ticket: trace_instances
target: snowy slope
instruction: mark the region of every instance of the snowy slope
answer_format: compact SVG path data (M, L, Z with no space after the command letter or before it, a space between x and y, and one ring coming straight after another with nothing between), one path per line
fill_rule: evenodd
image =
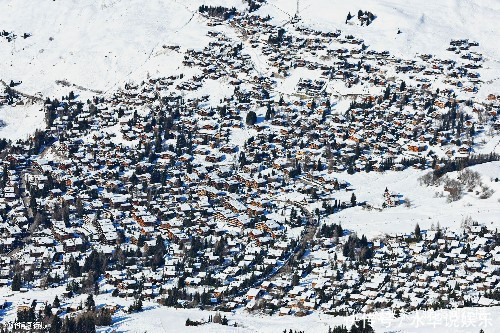
M340 29L344 32L362 37L373 48L381 50L388 50L398 56L412 57L417 53L427 53L443 55L446 47L451 39L468 38L479 42L485 54L499 60L499 46L496 41L500 38L499 24L497 19L500 14L500 2L493 0L472 1L466 0L435 1L431 0L413 1L383 0L371 1L354 0L350 1L313 0L298 0L299 16L303 23L326 30ZM297 2L286 0L271 0L260 10L275 17L276 22L286 22L297 13ZM347 13L355 15L359 9L370 11L377 17L370 26L362 26L351 24L345 24ZM403 34L396 34L399 28Z
M112 92L128 81L141 81L150 76L165 76L187 72L182 64L186 48L201 49L211 40L206 34L209 30L222 30L235 37L229 26L209 27L198 11L200 4L219 5L245 10L246 4L240 0L155 0L143 2L139 0L39 1L35 7L32 1L6 0L0 2L0 31L12 32L18 36L9 43L6 38L0 38L0 79L22 81L18 89L24 93L46 97L59 97L74 89L84 100L100 92ZM467 38L480 42L479 51L486 56L482 80L486 82L481 88L479 98L500 91L500 30L497 18L500 17L500 2L495 0L473 1L464 0L442 1L427 0L404 2L393 0L362 1L314 0L270 0L256 12L263 16L270 14L276 24L287 25L297 12L301 20L298 24L330 31L340 30L344 33L360 37L374 50L388 50L395 55L411 59L418 53L430 53L443 58L454 56L446 51L450 39ZM359 9L372 11L377 17L369 27L345 23L347 12L355 14ZM36 126L27 126L19 134L13 126L0 131L0 137L17 139L33 132ZM295 85L299 75L294 75L278 84L277 91L285 92ZM222 97L230 91L219 82L214 82L213 87L206 86L200 93L216 90ZM250 54L256 67L265 72L257 54L250 48ZM4 116L0 118L11 124L19 119L24 119L24 108L19 117ZM174 51L163 46L180 45L180 51ZM27 121L32 124L30 120L39 117L33 114ZM22 38L24 33L32 34L27 39ZM403 34L396 33L399 28Z
M97 328L97 332L104 333L112 332L135 333L151 332L214 333L275 333L290 329L310 333L328 333L328 328L342 325L350 327L356 319L370 319L376 333L426 333L430 332L451 333L477 333L481 328L488 333L499 333L497 319L500 314L500 307L472 308L457 308L448 310L428 311L417 311L410 313L403 313L397 318L389 311L373 313L358 317L350 316L344 317L318 313L314 313L305 317L251 314L242 309L232 312L222 312L221 315L227 317L230 327L212 323L199 326L185 326L187 318L194 321L206 322L209 316L213 316L217 313L212 311L193 309L178 309L159 306L152 302L144 301L144 311L128 314L121 309L114 315L113 324L108 327ZM116 304L122 307L131 305L134 300L112 297L109 293L99 295L95 297L97 307L112 303ZM42 290L31 290L29 296L34 299L51 303L55 295L64 292L64 288L60 287L56 289ZM9 301L16 303L26 298L26 293L11 292L10 289L0 288L0 293L9 297ZM2 323L14 322L16 316L16 310L14 306L10 306L3 312ZM81 295L67 302L63 299L61 305L66 306L86 301L86 295ZM237 323L237 327L232 326Z
M237 323L238 327L224 326L216 324L210 324L194 327L186 327L185 323L187 319L199 321L206 321L209 315L213 316L215 312L158 307L143 313L138 313L119 318L113 328L118 332L191 332L196 333L213 332L242 333L275 333L290 329L303 331L307 333L327 333L329 327L342 325L350 327L354 321L354 317L337 317L329 315L315 314L300 318L289 316L282 317L278 316L265 316L251 315L243 311L235 313L221 313L227 316L230 325ZM470 309L459 309L432 311L426 312L420 311L407 315L403 315L398 318L394 318L391 313L379 313L370 318L376 332L425 333L429 332L456 333L478 332L482 327L485 332L497 333L496 320L500 310L499 306L490 308L476 308L476 312L471 314ZM106 332L112 331L108 328L101 331Z
M0 2L0 29L14 32L18 37L10 43L5 38L0 38L0 76L8 83L11 79L24 81L19 90L30 93L40 92L44 95L58 95L59 91L68 91L55 83L56 80L63 80L89 89L105 91L130 78L142 80L150 73L160 72L165 76L179 67L183 58L164 49L162 45L178 45L188 48L203 47L209 39L205 36L208 28L197 12L199 6L204 1L162 1L158 0L146 1L134 0L128 1L106 0L76 1L38 1L35 7L33 1L21 1L8 0ZM239 1L227 1L221 0L214 3L225 5L244 5ZM23 33L31 33L32 37L22 38Z
M499 213L500 187L500 182L495 182L495 178L500 177L500 162L492 162L474 166L469 169L479 172L483 183L495 191L489 199L481 199L474 193L465 192L463 197L459 200L454 202L447 202L446 195L442 187L427 187L419 184L418 178L427 172L408 169L400 172L390 171L383 173L358 173L351 175L344 173L338 175L339 179L343 179L352 184L359 203L364 201L375 206L383 201L383 193L386 187L389 191L398 193L412 202L410 208L403 205L385 209L381 211L364 209L360 207L345 210L331 216L325 223L341 223L343 227L371 237L381 236L385 234L411 232L417 223L424 229L430 229L433 225L437 228L437 222L442 227L446 227L452 230L460 230L463 220L469 217L476 221L494 229L500 227ZM349 201L351 193L339 192L339 200ZM456 177L456 172L449 175L451 177ZM442 193L445 197L439 197Z
M131 1L106 0L74 1L39 1L35 7L32 1L5 0L0 3L0 30L13 31L18 37L10 44L5 38L0 38L0 76L7 82L12 79L24 81L20 90L31 93L40 92L44 95L57 95L68 90L56 84L55 80L64 80L89 89L107 91L127 79L143 80L148 73L167 75L178 68L183 58L174 52L163 49L162 45L179 45L186 48L196 48L204 46L209 41L205 34L209 29L197 11L200 4L232 6L243 10L246 5L241 0L197 0L179 1L173 0ZM361 1L299 0L298 5L301 23L326 30L341 29L344 33L362 37L375 50L388 50L397 55L411 58L417 53L431 53L440 56L446 56L445 49L451 38L468 38L479 42L483 53L491 60L486 64L492 68L485 80L493 80L499 77L500 59L499 45L500 33L498 19L500 15L500 2L495 0L473 1L468 0L436 1L429 0L404 2L393 0ZM257 12L262 15L271 15L276 23L286 24L297 11L297 2L288 0L271 0ZM344 23L348 12L355 14L358 9L371 10L377 17L368 28ZM21 38L24 32L33 34L26 39ZM402 32L399 36L395 33L399 28Z
M0 126L0 138L4 138L13 140L26 139L38 129L44 128L45 124L43 106L39 104L34 104L30 105L19 105L15 107L7 106L0 107L0 118L3 122L3 126Z
M334 31L339 28L343 33L362 38L370 48L381 51L387 50L396 56L412 60L416 54L431 54L444 59L451 57L446 50L451 39L469 39L479 42L481 51L487 59L485 67L489 69L482 79L490 84L483 88L484 93L497 93L500 86L500 25L498 18L500 14L500 1L492 0L475 1L471 0L458 0L436 1L432 0L410 1L386 0L369 1L355 0L351 1L325 0L271 0L260 9L260 14L274 16L274 23L286 25L297 12L303 25L327 31ZM370 11L377 17L370 26L361 26L345 22L348 12L355 16L360 9L364 11ZM403 33L397 35L398 29Z
M18 37L12 43L0 37L0 79L23 81L18 88L25 93L59 97L71 90L90 97L98 91L112 92L127 81L141 81L150 76L166 76L187 71L182 64L184 54L164 47L177 44L183 51L188 48L203 48L211 40L205 34L214 28L206 25L206 20L197 13L200 4L246 7L242 0L90 0L40 1L20 0L1 0L0 5L0 30L13 31ZM483 80L487 82L480 94L500 91L500 26L500 0L403 1L399 0L345 1L333 0L269 0L257 13L273 16L273 22L286 25L296 13L301 19L299 24L330 31L338 29L361 38L374 50L388 50L395 55L411 59L418 53L430 53L444 58L450 56L446 49L451 39L469 38L480 43L480 50L487 58ZM401 206L380 211L369 211L356 207L336 214L325 222L340 222L344 228L371 236L396 232L411 232L417 221L424 230L437 223L458 230L463 219L468 217L491 226L499 226L500 183L491 181L499 174L500 163L496 162L473 167L483 176L483 181L496 191L490 199L480 199L468 192L458 201L449 204L445 198L434 197L439 189L421 186L418 182L421 171L407 170L403 172L339 174L339 178L351 183L360 202L378 203L386 187L411 199L412 207ZM212 325L186 329L184 323L188 317L195 320L208 318L209 312L155 308L143 313L128 315L121 313L115 319L113 329L122 332L164 331L185 332L279 332L290 328L314 332L326 332L329 325L345 324L344 319L315 314L306 318L255 317L244 313L229 314L230 319L243 327L237 329ZM24 138L44 124L41 105L0 107L0 118L8 125L0 130L0 137L15 139ZM426 332L430 331L453 332L479 331L479 327L450 327L441 321L438 326L415 327L416 313L398 328L399 320L393 320L390 327L384 327L383 317L376 324L377 331ZM212 103L232 93L232 88L221 81L208 80L193 96L210 94ZM378 17L369 27L345 24L347 12L355 14L358 9L371 11ZM278 83L277 92L292 91L301 76L301 70L297 70L288 78ZM232 141L241 145L251 132L234 129ZM484 152L498 151L499 146L498 137L483 146ZM258 71L266 72L265 64L260 63L258 54L250 53ZM54 294L41 292L29 295L34 298L51 300ZM452 313L469 318L472 311L457 309ZM13 319L16 313L11 307L6 318ZM499 308L488 309L496 319ZM221 26L214 29L230 31L229 26ZM348 201L351 193L337 199ZM32 33L31 37L23 39L22 33ZM18 300L23 296L16 294L14 299ZM485 332L495 332L487 326ZM67 82L69 86L61 85L61 81Z

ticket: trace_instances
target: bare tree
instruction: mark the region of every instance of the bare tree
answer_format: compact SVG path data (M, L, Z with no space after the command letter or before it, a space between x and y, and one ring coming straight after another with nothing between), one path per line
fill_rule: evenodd
M471 169L465 169L460 172L458 176L458 180L470 191L472 191L474 187L479 186L482 184L480 175L478 172L470 170Z
M482 193L480 195L480 199L487 199L491 197L493 195L494 191L494 190L485 185L481 187L482 191Z
M444 190L448 192L448 196L447 198L448 202L451 202L459 200L462 196L463 192L462 184L456 180L450 179L448 179L445 184Z

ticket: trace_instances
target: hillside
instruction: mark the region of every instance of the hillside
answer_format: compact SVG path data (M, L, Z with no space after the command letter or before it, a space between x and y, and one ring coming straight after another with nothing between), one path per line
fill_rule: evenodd
M333 326L371 319L375 332L493 332L500 303L500 53L499 0L465 0L404 2L393 0L352 1L324 0L136 0L42 1L4 0L0 5L0 291L0 331L10 333L13 326L41 326L51 332L174 332L357 333L361 330Z
M39 92L46 96L56 96L76 87L66 88L55 82L64 81L89 89L107 92L129 80L141 81L148 75L169 75L178 71L181 60L177 55L164 49L162 45L176 45L186 48L198 48L207 43L206 33L209 29L196 9L206 1L198 0L181 1L167 0L142 1L94 0L84 2L72 1L40 1L35 8L30 1L7 0L2 2L0 31L14 32L18 36L12 43L0 37L0 74L5 81L16 80L24 81L20 89L32 95ZM356 1L298 0L299 15L303 23L312 27L332 31L340 29L346 33L363 38L370 47L379 51L387 50L396 55L411 58L418 54L428 53L440 56L447 55L445 49L450 40L467 38L479 42L491 70L485 71L485 81L494 80L494 85L488 93L498 91L500 66L499 31L496 19L500 14L500 4L494 0L479 1L459 0L438 2L430 0L424 0L414 4L388 0L372 1ZM296 1L280 0L270 0L256 12L262 16L270 15L277 24L286 24L296 13L297 5ZM372 11L377 17L369 27L344 23L348 12L355 14L359 9ZM247 6L241 0L213 0L209 4L243 9ZM31 37L23 39L22 33L30 33ZM399 28L403 34L396 34Z

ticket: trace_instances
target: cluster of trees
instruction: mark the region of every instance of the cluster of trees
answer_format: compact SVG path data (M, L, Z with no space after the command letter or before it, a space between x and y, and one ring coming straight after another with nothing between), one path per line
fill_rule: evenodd
M9 105L13 104L15 100L18 96L14 89L13 90L10 86L6 86L4 90L4 92L7 96L7 104Z
M295 227L302 226L303 222L302 214L298 214L298 211L293 207L292 206L290 214L290 218L289 222L291 226Z
M9 32L4 30L0 32L0 36L2 36L6 38L8 42L10 42L17 38L17 35L13 32ZM30 35L31 34L24 33L23 38L25 38L29 37ZM27 36L28 34L29 36ZM26 35L27 37L25 37Z
M373 107L373 102L369 100L364 100L366 101L359 101L361 102L355 101L353 101L351 102L348 110L350 110L360 108L364 110L365 110L369 109Z
M112 324L112 317L110 311L104 308L96 309L94 300L92 295L89 295L82 309L85 311L75 316L66 316L63 322L57 314L53 314L52 309L56 309L60 308L60 302L57 296L55 298L52 304L46 304L43 310L36 312L36 301L33 302L28 310L20 311L18 312L16 321L25 323L30 322L40 322L47 326L49 333L71 333L75 332L90 333L96 333L96 326L108 326ZM10 332L4 328L3 328L1 332Z
M181 307L182 302L182 306L187 308L199 306L210 305L211 297L211 293L205 290L201 292L188 293L182 285L184 282L180 281L179 283L182 287L175 287L168 290L166 292L159 302L161 305L169 307Z
M443 114L441 120L441 124L438 131L447 131L451 130L458 138L465 130L464 123L473 117L462 112L458 111L458 106L457 102L451 102L447 101L444 107L449 107L450 109L447 113ZM424 106L424 108L429 108L429 112L433 111L433 108L429 107L434 104L434 100L428 100ZM471 126L468 130L469 130L468 135L472 137L476 134L475 126ZM459 139L456 144L460 144Z
M251 94L250 92L241 90L239 86L237 87L235 87L234 94L234 98L240 103L250 103L252 99Z
M366 236L362 235L361 239L355 234L351 234L348 239L348 240L343 246L343 255L353 260L358 260L361 262L365 262L373 257L373 251L371 247L368 243Z
M96 250L93 250L90 254L86 259L84 264L82 268L82 272L86 272L87 273L91 271L96 272L94 273L98 276L97 277L105 272L107 265L107 259L104 253L97 252Z
M13 279L11 286L11 289L14 291L19 291L22 286L22 281L21 276L19 273L15 273L17 274L14 274Z
M222 18L226 20L230 18L236 14L236 7L228 8L221 6L213 6L201 5L199 8L199 12L202 13L215 17Z
M167 252L167 251L163 238L159 235L158 235L156 240L156 244L148 249L148 254L150 259L145 264L155 269L164 265L165 261L164 257Z
M77 261L72 255L66 264L66 269L70 277L81 277L83 273L87 273L86 278L81 281L81 284L74 281L67 284L67 291L70 291L74 293L80 293L85 291L90 292L98 292L98 286L97 282L99 278L105 271L108 265L108 258L102 253L93 250L90 255L86 259L82 268Z
M129 313L137 312L141 312L143 309L143 302L141 296L134 301L134 302L129 308Z
M185 324L185 326L198 326L204 324L200 321L194 321L189 318L187 318Z
M358 10L357 17L361 24L362 25L366 23L367 26L371 24L376 17L372 12L366 11ZM351 20L354 16L349 12L346 18L345 24L346 23Z
M2 156L6 155L7 151L6 151L7 149L6 148L10 147L10 140L7 140L3 138L1 139L0 140L0 155ZM1 124L0 122L0 126L1 128Z
M339 200L334 200L333 206L327 203L324 201L322 205L325 211L325 214L328 215L332 214L336 211L338 211L346 208L346 207L345 203L344 203Z
M268 41L269 44L272 44L279 47L283 42L284 40L285 29L281 28L280 28L275 36L271 35L269 36Z
M218 312L213 316L209 316L208 322L212 322L218 324L224 325L227 326L228 324L228 320L225 315L223 316Z
M448 194L447 198L449 202L457 201L462 197L464 190L471 192L477 187L482 188L479 196L482 199L487 199L494 193L492 189L482 183L480 174L478 172L467 169L462 169L457 178L458 179L453 179L445 175L441 170L444 169L455 171L454 169L462 166L457 166L457 163L454 161L438 169L427 173L419 178L420 185L431 186L437 186L444 185L444 189ZM498 158L497 155L490 155L494 158Z
M36 131L32 139L29 144L30 144L30 153L33 155L40 153L42 147L49 144L52 140L53 139L48 137L45 131L36 130Z
M373 333L375 332L371 325L371 324L370 320L357 320L351 327L350 331L344 325L332 327L334 328L329 327L328 332L329 333Z
M246 120L246 124L250 126L253 126L257 121L257 116L255 112L254 111L250 111L247 113Z
M495 289L495 290L486 291L484 295L484 297L491 299L493 299L497 301L500 301L500 291L499 289Z
M343 234L343 229L341 225L339 224L334 224L336 223L329 225L323 224L319 232L320 237L333 238L341 237Z
M96 333L96 326L107 326L111 325L112 321L110 313L104 309L99 311L88 311L78 315L74 317L66 316L63 322L58 316L54 316L54 317L51 323L49 333L70 333L74 332L91 333Z
M296 162L294 168L289 172L289 176L290 178L294 178L302 174L302 167L300 163L296 160Z
M247 3L249 7L249 12L253 12L257 10L261 7L262 3L257 0L245 0Z
M227 326L228 324L228 320L225 315L223 318L219 312L217 312L214 316L210 315L207 322L201 321L195 321L188 318L187 319L185 323L185 326L198 326L202 325L206 323L214 323L223 325Z
M57 118L58 114L58 113L57 109L61 106L63 106L64 112L68 112L69 108L69 105L60 102L57 98L53 100L49 98L47 98L45 102L45 121L48 127L50 127L53 125L53 121Z
M435 161L440 165L439 169L435 170L434 173L435 177L438 178L449 172L460 171L467 167L473 166L479 164L500 160L500 156L495 153L487 154L472 155L466 158L455 160L443 159Z

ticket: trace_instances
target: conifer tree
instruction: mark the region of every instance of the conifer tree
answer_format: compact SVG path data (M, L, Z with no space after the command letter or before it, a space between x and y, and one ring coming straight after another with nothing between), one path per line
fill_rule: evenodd
M16 273L13 278L12 284L11 287L13 291L19 291L21 287L21 277L19 273Z
M351 204L353 207L356 206L357 201L356 201L357 199L354 193L352 193L351 200Z
M60 301L57 295L56 295L54 300L53 303L53 307L55 308L59 308L60 306Z
M414 230L415 235L415 239L418 241L422 240L421 239L421 232L418 222L415 227L415 232Z

